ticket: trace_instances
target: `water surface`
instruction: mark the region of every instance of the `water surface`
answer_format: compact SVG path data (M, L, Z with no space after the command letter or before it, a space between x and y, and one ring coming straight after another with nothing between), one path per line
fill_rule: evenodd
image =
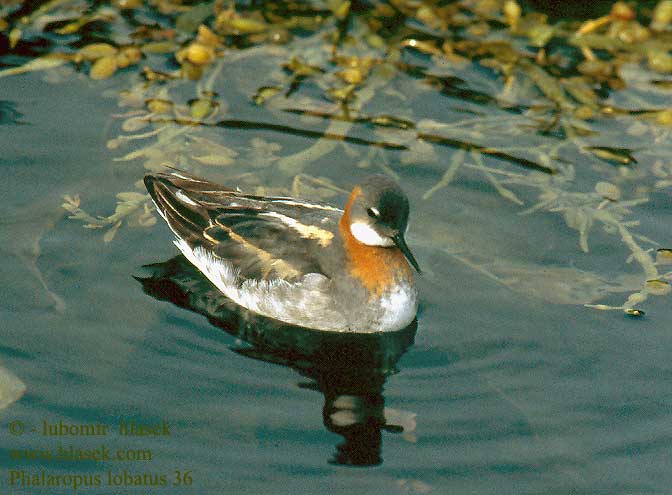
M156 123L137 131L121 127L135 107L118 106L121 92L144 84L136 71L121 71L100 82L68 66L4 78L0 125L3 215L0 232L2 281L0 363L26 385L24 397L0 412L4 490L10 493L73 493L72 487L9 486L9 469L56 475L101 475L101 486L79 488L79 493L365 493L584 494L668 493L672 480L669 451L672 446L670 297L650 295L632 306L647 313L638 319L618 310L601 311L584 305L624 306L630 296L644 290L657 249L671 247L669 169L669 128L629 115L590 118L583 124L596 132L578 143L562 137L567 127L543 133L533 125L550 116L546 94L525 80L506 98L499 94L506 82L476 61L457 66L425 53L403 51L404 63L424 66L443 82L405 72L389 75L383 65L361 89L359 116L389 116L414 122L414 130L286 112L288 108L334 113L335 104L322 96L326 79L308 80L294 93L260 106L251 101L260 86L285 85L289 76L281 65L295 54L334 73L316 42L318 34L299 33L285 46L260 45L227 52L212 83L220 113L195 125ZM370 173L388 173L399 180L411 201L411 225L407 239L422 267L417 328L386 336L334 336L274 326L234 312L178 254L164 222L138 227L125 218L113 238L107 229L85 229L61 207L64 195L79 195L82 209L96 217L112 215L119 191L144 194L135 182L167 161L218 181L256 192L301 193L343 205L350 187ZM114 448L151 450L151 462L17 460L14 449L96 448L104 444ZM170 436L46 437L38 433L44 423L117 425L120 419L145 424L170 423ZM622 106L646 95L647 110L667 105L669 90L648 83L670 77L632 64L621 73L635 90L605 90L598 104ZM167 478L167 486L107 487L107 471ZM200 82L173 82L164 96L182 105L202 92L208 72ZM110 141L164 126L171 126L161 134L110 146ZM633 156L628 164L590 152L591 145ZM173 487L175 471L190 472L192 484ZM453 164L461 165L446 187L435 187ZM23 435L11 434L9 424L19 419L29 428ZM544 163L537 151L558 144L557 153ZM120 157L149 147L155 151L122 161ZM670 278L665 265L656 264L661 283ZM602 181L619 188L618 198L601 185ZM256 124L243 129L233 121ZM349 139L329 139L329 132Z

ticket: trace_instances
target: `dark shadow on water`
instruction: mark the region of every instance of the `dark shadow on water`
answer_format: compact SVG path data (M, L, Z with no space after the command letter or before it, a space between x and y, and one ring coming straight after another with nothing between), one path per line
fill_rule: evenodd
M24 125L27 123L21 120L24 115L16 109L16 104L13 102L5 100L0 100L0 125Z
M301 387L318 391L324 395L323 420L326 429L342 436L345 440L337 446L334 456L329 463L356 466L374 466L382 463L382 431L401 433L405 425L412 423L412 414L408 413L409 422L396 414L394 419L386 417L383 389L386 378L397 372L396 363L409 346L413 344L417 326L415 321L403 331L375 334L336 333L305 329L260 316L239 307L226 298L196 269L182 255L165 262L146 266L151 275L137 278L146 293L157 299L167 301L205 316L214 325L251 345L233 350L244 356L290 367L310 380Z

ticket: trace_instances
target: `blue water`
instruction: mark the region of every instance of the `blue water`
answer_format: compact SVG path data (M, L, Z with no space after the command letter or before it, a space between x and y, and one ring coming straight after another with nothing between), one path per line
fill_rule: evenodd
M577 236L557 214L519 215L523 208L501 199L481 175L467 171L454 183L424 201L421 196L440 178L444 168L402 165L393 151L391 167L398 175L411 200L411 227L407 239L425 272L418 280L421 302L417 327L397 335L381 337L326 336L261 327L252 319L228 321L232 314L201 277L179 259L168 229L161 221L149 229L121 228L112 242L102 242L103 231L84 229L60 208L63 194L79 194L87 211L110 215L116 192L132 190L143 172L138 164L114 161L105 143L119 133L115 97L101 98L104 87L115 89L119 79L97 83L73 76L68 84L50 84L38 73L3 79L3 96L21 116L0 125L3 216L0 229L2 296L0 300L0 363L26 384L25 396L0 413L0 475L5 493L73 493L72 487L9 486L11 470L55 475L100 475L101 486L80 486L78 493L256 493L318 493L601 494L668 493L672 484L672 342L669 297L649 298L644 319L589 309L564 299L599 300L591 296L620 277L639 277L636 267L622 264L628 254L616 236L598 230L590 235L591 256L579 250ZM28 461L11 458L16 449L99 448L151 450L149 461ZM145 424L170 423L169 436L43 436L40 428L46 423L117 425L120 419ZM671 202L663 190L637 210L642 234L670 243ZM329 177L345 191L368 172L331 156L317 163L310 172ZM167 486L106 486L108 471L118 475L126 470L129 475L166 476ZM576 280L591 269L607 279L582 286ZM273 135L288 148L300 149L304 138ZM174 486L175 471L190 472L191 484ZM28 428L21 436L10 433L9 424L19 419ZM231 113L251 111L232 95ZM249 131L228 131L233 141L250 139ZM533 193L517 192L528 207L535 203ZM227 172L213 168L209 178L222 180ZM438 163L446 163L454 150L444 149ZM473 266L491 267L499 281ZM275 186L287 186L280 175L272 175ZM156 282L146 289L134 276ZM615 304L626 296L604 296Z

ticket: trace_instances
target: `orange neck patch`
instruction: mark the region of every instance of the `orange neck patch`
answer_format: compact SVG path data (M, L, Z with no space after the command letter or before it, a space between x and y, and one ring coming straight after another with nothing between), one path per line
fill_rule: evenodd
M351 194L343 215L339 223L339 229L343 238L348 260L347 268L351 276L356 277L373 296L379 296L398 279L409 279L413 276L411 269L402 252L397 247L388 247L368 246L358 241L352 234L350 230L350 208L357 197L361 195L361 188L357 185Z

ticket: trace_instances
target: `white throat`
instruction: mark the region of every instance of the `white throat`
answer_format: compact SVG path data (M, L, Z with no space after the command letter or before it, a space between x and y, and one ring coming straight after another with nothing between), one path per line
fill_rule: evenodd
M395 243L391 238L382 236L372 228L369 224L362 222L353 222L350 226L351 233L358 241L366 245L373 246L377 246L386 247L391 246Z

